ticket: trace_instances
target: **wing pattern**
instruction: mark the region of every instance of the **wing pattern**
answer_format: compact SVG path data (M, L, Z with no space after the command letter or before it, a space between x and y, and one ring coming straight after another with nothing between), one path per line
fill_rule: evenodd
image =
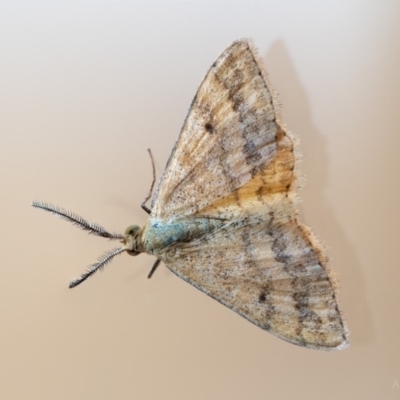
M347 332L337 305L335 288L327 267L327 260L321 246L311 232L298 221L295 205L295 166L294 139L277 123L271 95L254 53L246 39L235 43L224 52L212 66L197 93L152 202L153 208L146 232L151 232L151 225L163 221L166 225L171 218L184 224L192 218L207 218L221 221L212 232L159 249L155 254L177 275L260 327L289 342L306 347L327 350L344 348L347 344Z
M324 257L310 239L310 233L294 220L280 221L270 217L237 227L229 226L186 246L179 246L170 248L160 256L167 266L177 275L238 313L260 327L289 342L306 347L330 350L345 346L347 342L342 320L338 310L334 290L326 269Z
M193 214L240 187L255 175L274 158L276 151L276 138L278 127L271 96L264 78L247 41L243 40L235 43L220 56L210 69L194 98L181 132L153 198L152 203L152 217L165 220L174 215L184 216Z

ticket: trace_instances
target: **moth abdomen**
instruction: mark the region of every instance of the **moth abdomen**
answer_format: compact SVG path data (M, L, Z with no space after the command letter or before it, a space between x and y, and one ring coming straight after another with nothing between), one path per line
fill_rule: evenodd
M210 218L201 217L199 218L190 218L180 219L173 222L155 221L150 219L143 233L142 240L146 253L155 254L169 246L179 243L189 242L208 234L219 228L224 224L223 220Z

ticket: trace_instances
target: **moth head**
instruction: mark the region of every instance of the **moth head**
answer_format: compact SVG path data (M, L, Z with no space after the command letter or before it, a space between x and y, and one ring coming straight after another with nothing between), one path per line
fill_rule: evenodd
M30 204L34 207L47 211L59 217L72 223L90 234L106 238L110 240L119 240L125 246L111 250L110 250L101 255L96 263L89 266L86 272L78 278L70 282L69 288L72 288L80 284L97 271L102 269L117 255L126 252L131 255L137 255L141 252L137 251L140 240L140 228L136 225L132 225L128 227L123 235L118 233L112 233L108 231L99 224L90 222L79 216L62 208L46 203L34 201Z
M125 245L126 250L129 255L135 256L141 253L137 251L140 227L137 225L131 225L126 228L124 235L124 239L122 241Z

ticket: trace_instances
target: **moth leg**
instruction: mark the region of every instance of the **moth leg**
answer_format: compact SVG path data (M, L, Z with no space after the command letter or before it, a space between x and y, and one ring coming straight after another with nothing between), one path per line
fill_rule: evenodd
M148 275L148 279L150 279L156 270L159 265L161 261L161 259L157 259L155 262Z
M142 209L148 213L150 216L151 212L151 208L150 210L145 204L150 198L152 194L153 189L156 177L155 170L155 166L154 161L151 150L149 148L148 150L149 154L151 159L153 175L153 178L150 190L149 192L141 204Z

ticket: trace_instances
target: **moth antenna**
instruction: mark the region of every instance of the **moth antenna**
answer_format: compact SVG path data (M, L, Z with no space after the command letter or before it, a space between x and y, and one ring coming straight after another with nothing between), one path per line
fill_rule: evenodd
M106 230L100 225L94 222L90 222L86 220L80 216L76 214L66 210L60 207L49 204L44 202L32 201L31 205L36 208L38 208L49 212L61 218L70 222L81 229L89 232L89 234L107 238L111 240L120 240L124 238L122 234L114 233L116 232L111 233Z
M68 288L73 288L80 284L92 275L97 271L103 268L116 256L120 254L127 249L124 247L121 248L117 248L106 252L98 258L98 262L89 266L87 271L78 278L71 281Z

